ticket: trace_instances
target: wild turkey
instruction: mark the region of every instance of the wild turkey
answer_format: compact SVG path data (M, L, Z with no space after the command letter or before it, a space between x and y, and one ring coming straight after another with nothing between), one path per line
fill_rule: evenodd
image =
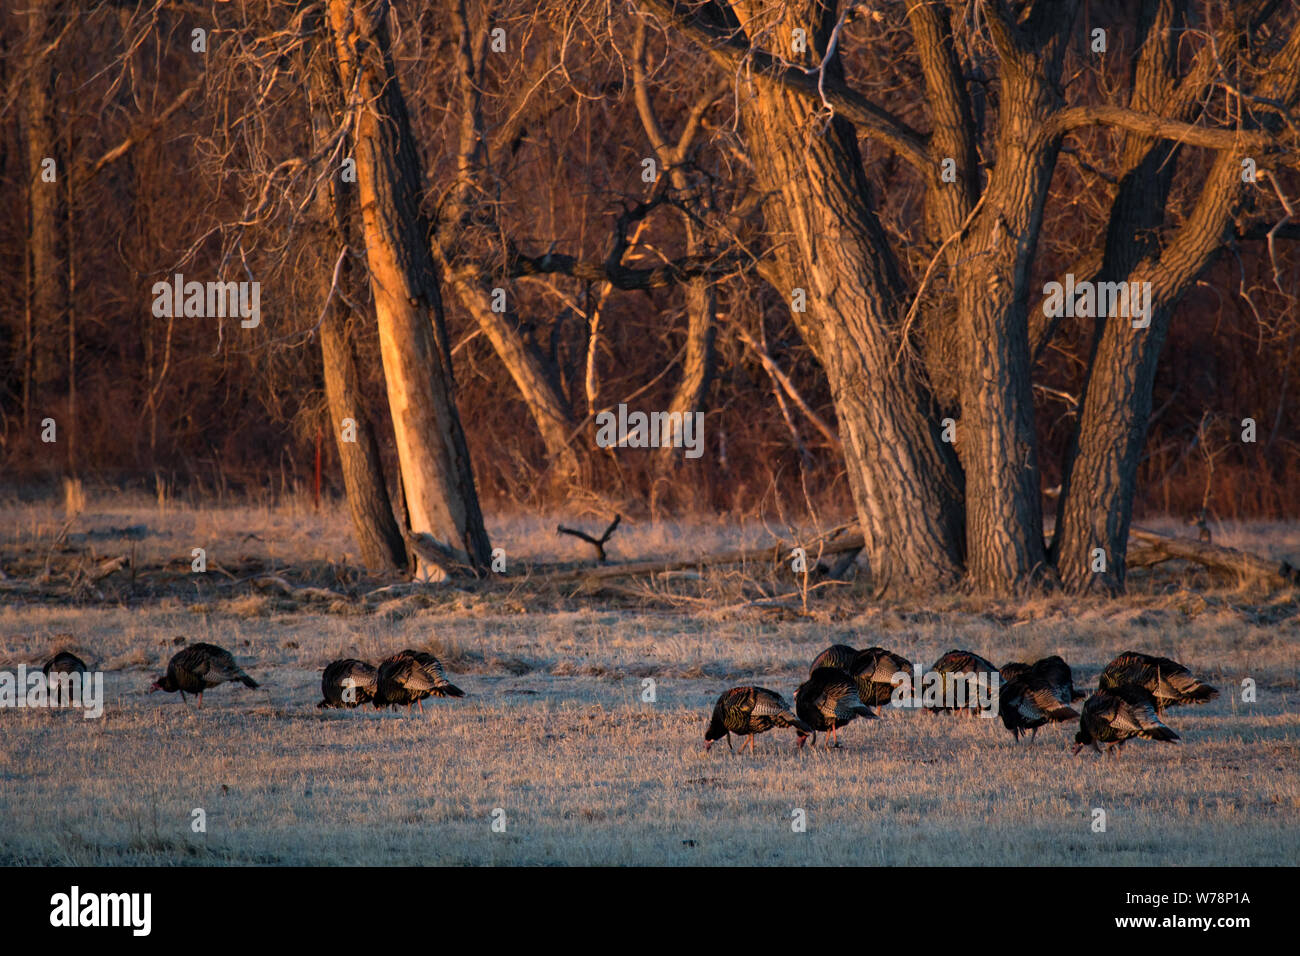
M409 709L413 703L423 712L422 700L428 697L465 697L465 692L447 680L441 662L432 654L411 649L406 649L382 661L378 669L376 692L372 701L376 708L406 704Z
M1069 687L1056 684L1045 672L1035 665L1019 676L1000 687L998 700L999 714L1004 724L1017 741L1024 731L1032 729L1034 739L1040 727L1047 723L1078 719L1080 715L1069 706L1071 691Z
M810 668L809 674L822 667L838 669L849 673L859 652L851 646L842 644L834 644L821 652L814 660Z
M320 708L356 707L373 699L378 688L378 670L367 662L349 658L336 660L327 665L323 672L321 685L323 700L316 705Z
M838 746L837 730L858 717L875 718L874 712L862 702L859 696L856 681L841 670L830 668L818 668L797 690L795 696L795 712L810 730L799 732L798 746L802 747L807 741L807 736L811 731L814 746L816 742L816 731L830 731L830 741Z
M1077 755L1085 745L1089 744L1100 753L1099 743L1109 743L1108 752L1114 752L1128 739L1135 737L1159 741L1175 742L1180 739L1176 733L1160 721L1155 697L1145 688L1135 685L1123 685L1118 687L1098 689L1085 703L1072 753Z
M857 653L849 672L857 684L860 700L867 706L887 706L891 702L895 689L894 676L905 672L910 682L914 677L914 669L912 664L902 656L878 647L872 647Z
M184 702L186 691L198 695L198 707L201 708L202 696L205 690L229 681L239 681L249 688L258 688L258 684L239 667L230 653L214 645L200 642L186 647L174 655L169 661L166 672L153 683L151 692L159 690L169 693L179 691Z
M1032 666L1031 664L1019 661L1014 661L1003 665L1000 669L1000 674L1003 685L1009 683L1029 672Z
M1035 662L1032 667L1032 672L1041 676L1049 682L1063 703L1070 703L1084 700L1088 695L1075 688L1071 668L1059 655L1053 655ZM1004 668L1004 679L1006 679Z
M1153 656L1130 650L1118 656L1108 664L1099 677L1099 688L1111 689L1125 685L1142 686L1154 696L1158 713L1170 706L1204 703L1219 697L1219 690L1195 678L1187 667L1169 658Z
M941 656L933 665L931 671L941 674L941 702L929 708L933 712L960 710L973 714L979 710L976 684L982 682L990 685L995 674L1000 683L1001 676L997 667L977 654L968 651L953 649ZM959 694L968 702L965 708L950 706L948 702L956 700ZM962 675L961 679L954 675Z
M733 688L723 693L716 702L705 736L705 752L710 749L714 741L725 736L730 750L734 751L730 738L731 734L749 737L750 750L753 755L756 735L776 727L793 727L801 731L811 733L811 728L793 713L788 702L777 692L757 686L742 686Z
M58 675L84 675L88 669L86 664L78 656L67 651L61 651L45 663L42 669L46 680L47 687L53 690L54 685L58 683L58 703L71 703L71 687L68 688L69 699L65 701L63 691L65 686L58 680ZM51 674L55 675L54 681L51 681Z

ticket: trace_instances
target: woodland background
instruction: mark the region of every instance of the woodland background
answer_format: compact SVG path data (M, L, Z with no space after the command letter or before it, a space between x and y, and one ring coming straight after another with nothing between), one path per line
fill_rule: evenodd
M0 466L8 486L46 489L67 475L119 486L285 491L308 483L319 443L327 492L342 492L318 345L323 286L336 252L302 215L321 173L313 158L310 100L288 36L301 29L304 5L285 3L80 3L18 0L0 18L0 285ZM656 194L642 178L642 159L655 154L635 98L635 44L643 41L652 108L674 140L694 107L699 127L683 149L684 194L707 207L703 215L745 239L757 188L728 77L689 44L675 39L625 3L505 1L462 6L474 37L504 27L507 51L480 56L479 103L494 152L486 190L495 229L536 257L554 248L599 263L610 250L618 217ZM703 398L708 453L665 478L648 452L597 453L586 436L582 479L551 481L546 449L506 367L455 295L444 296L459 401L483 506L572 507L753 512L767 496L851 506L827 378L792 322L788 301L749 267L709 281L715 306L714 369ZM1159 363L1135 512L1230 519L1300 515L1300 372L1299 257L1282 241L1273 256L1258 238L1231 243L1178 305ZM575 275L541 275L511 283L512 318L527 346L544 356L576 422L621 400L643 409L669 409L682 374L690 291L680 284L627 292ZM446 2L400 3L391 19L395 68L410 114L428 189L421 206L434 217L456 179L465 102L457 79L458 36ZM1069 139L1055 168L1030 289L1062 276L1104 226L1116 132L1097 126ZM862 5L837 38L847 77L899 118L924 128L923 87L902 2ZM1057 485L1090 340L1089 322L1066 320L1035 368L1034 403L1044 490ZM1086 2L1065 57L1072 86L1103 98L1133 70L1134 30L1144 3ZM258 278L262 287L262 326L244 331L232 320L154 318L150 286L178 271L195 280ZM914 287L934 247L906 241L921 213L921 188L894 154L863 137L863 166L884 227L899 243ZM390 476L396 475L368 284L347 284L362 393ZM627 263L652 266L689 251L689 216L667 202L638 221ZM61 189L53 208L33 206L33 141L58 157ZM37 269L31 240L37 216L57 217L57 245ZM1088 51L1088 30L1107 25L1110 49L1100 58ZM39 422L48 415L61 423L58 445L41 444ZM1237 440L1245 416L1259 422L1258 449ZM192 29L208 30L206 53L191 50ZM1194 178L1211 157L1184 158Z

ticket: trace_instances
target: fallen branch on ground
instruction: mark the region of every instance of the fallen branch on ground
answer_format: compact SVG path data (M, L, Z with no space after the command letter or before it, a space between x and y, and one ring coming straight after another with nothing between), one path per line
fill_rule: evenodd
M1143 553L1146 560L1150 561L1150 553L1193 562L1217 570L1234 574L1275 587L1300 585L1300 569L1286 560L1278 561L1250 553L1190 539L1169 537L1146 529L1134 527L1130 533L1130 537L1146 546Z
M759 548L742 549L685 559L641 561L537 574L530 577L531 581L549 583L583 579L601 579L662 573L702 567L760 562L775 563L785 560L794 546L786 542ZM859 551L865 547L864 537L859 533L821 546L818 556L825 557L850 551ZM821 537L801 546L811 555L825 538Z
M312 598L331 601L344 599L344 595L328 589L309 586L300 586L296 587L280 576L269 574L263 574L252 578L252 583L260 589L273 588L277 590L285 596L297 599L308 599Z

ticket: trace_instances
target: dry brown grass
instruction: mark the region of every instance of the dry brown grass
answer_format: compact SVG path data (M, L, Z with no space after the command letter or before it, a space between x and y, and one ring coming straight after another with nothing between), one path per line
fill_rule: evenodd
M1193 590L1165 582L1119 602L1052 597L994 604L956 595L920 608L844 600L822 620L773 618L760 609L709 614L709 602L635 607L584 598L515 607L495 593L402 604L401 612L302 610L251 594L61 606L8 601L0 610L0 670L37 662L66 645L106 672L105 717L89 721L72 712L0 711L0 863L873 864L1290 864L1300 855L1300 685L1300 610L1293 596L1265 599L1229 588ZM1068 756L1066 727L1047 728L1033 746L1016 745L998 721L898 714L847 728L841 751L797 753L789 731L764 735L754 758L701 752L706 715L720 690L751 681L791 694L814 654L831 642L882 643L924 664L957 645L998 661L1062 652L1086 685L1112 655L1130 647L1173 655L1224 689L1218 702L1169 713L1182 745L1129 744L1122 759ZM159 556L186 553L192 530L210 536L257 533L266 558L338 560L347 542L338 516L316 522L309 513L188 513L173 504L161 519L127 509L106 515L92 499L76 533L143 524ZM376 659L408 645L434 649L470 698L432 703L425 715L318 711L320 668L337 655ZM180 636L228 647L264 688L218 687L199 711L147 688ZM761 542L754 532L709 525L693 529L629 529L622 557L654 552L687 534L703 547ZM551 518L497 523L493 537L539 558L557 551ZM1286 550L1300 539L1296 527L1276 526L1263 533L1242 528L1238 544ZM13 508L0 527L14 528L3 553L19 550L39 517ZM1239 686L1245 676L1259 682L1259 703L1241 704ZM1091 832L1091 810L1107 810L1107 833ZM807 810L808 832L791 832L792 809ZM195 807L207 811L207 834L189 829ZM657 703L640 701L645 677L657 681ZM491 832L491 814L506 812L506 833Z

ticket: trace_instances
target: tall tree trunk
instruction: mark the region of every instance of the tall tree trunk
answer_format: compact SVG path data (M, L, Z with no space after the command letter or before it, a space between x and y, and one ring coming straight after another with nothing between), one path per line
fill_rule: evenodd
M406 545L396 521L384 479L375 428L364 411L353 346L340 308L331 304L321 326L321 349L326 391L354 531L365 566L373 570L403 570L407 564ZM345 419L354 421L355 441L345 441Z
M1060 576L1071 590L1122 591L1126 578L1125 559L1139 464L1149 422L1156 368L1175 305L1231 236L1233 217L1243 194L1240 148L1223 148L1212 166L1194 209L1163 243L1147 239L1153 230L1143 190L1169 189L1152 173L1151 162L1167 165L1165 155L1148 156L1142 141L1130 142L1129 174L1121 186L1112 215L1103 273L1135 283L1150 283L1150 326L1135 329L1129 317L1101 317L1081 406L1077 437L1062 498L1055 547ZM1293 109L1300 98L1300 24L1294 24L1286 44L1273 55L1258 101ZM1183 101L1193 104L1212 71L1191 72L1178 91ZM1139 82L1138 93L1148 100L1169 96L1158 89L1155 96ZM1262 111L1266 128L1279 123L1275 112ZM1160 69L1177 60L1173 52L1165 49ZM1219 36L1217 50L1233 49L1236 45ZM1098 550L1105 561L1105 571L1094 570ZM1156 87L1159 75L1147 82Z
M386 378L410 530L428 534L476 568L487 568L491 550L478 502L467 445L455 403L453 372L436 268L428 244L430 228L418 205L423 192L421 169L404 100L393 67L387 26L388 2L363 3L358 0L328 0L343 87L352 99L359 201Z
M1143 260L1126 278L1129 282L1151 282L1150 327L1134 329L1131 318L1114 316L1097 319L1101 326L1081 406L1076 446L1070 465L1068 488L1062 499L1057 536L1058 568L1067 588L1077 591L1101 590L1112 594L1124 589L1126 552L1138 471L1151 411L1153 385L1158 361L1176 302L1209 263L1226 238L1234 198L1240 193L1240 160L1226 151L1216 162L1198 206L1179 231L1179 238L1161 257ZM1104 571L1097 562L1098 551L1104 560Z
M943 442L936 409L907 354L899 355L899 323L903 289L880 225L867 203L868 190L853 128L838 117L823 129L826 119L808 99L757 75L742 80L741 109L760 186L774 194L765 210L771 234L787 233L796 252L781 271L787 302L798 287L806 293L807 311L794 311L795 322L826 371L839 422L849 476L875 580L882 591L951 587L961 576L964 550L960 474L952 447ZM821 61L835 12L809 0L784 6L778 17L760 3L732 3L747 33L789 38L796 27L817 33L807 52L794 57L813 67ZM828 68L839 71L838 60L832 58Z
M408 565L405 542L396 521L385 481L376 430L365 409L355 355L342 296L333 293L334 269L328 255L318 257L323 295L331 297L321 321L320 342L326 395L354 531L364 564L372 570L401 571ZM311 76L312 153L319 156L325 149L342 107L342 95L333 65L318 58L306 67ZM313 202L316 225L328 250L349 248L352 231L349 224L349 213L336 165L329 170L326 180L319 185ZM350 250L339 267L338 281L341 291L353 288Z
M1047 120L1059 102L1054 88L1073 13L1073 3L1061 5L1059 25L1042 39L1018 36L996 19L989 21L1004 69L999 108L997 157L970 240L959 245L962 263L956 268L959 350L958 379L961 414L958 448L966 478L967 577L976 589L1010 593L1038 583L1050 574L1043 534L1041 478L1038 465L1028 333L1027 285L1060 140L1043 132Z
M59 0L33 0L27 7L28 53L22 111L26 145L29 212L29 321L25 345L24 414L30 414L28 406L38 408L53 397L51 389L65 354L62 343L67 302L67 272L64 265L66 220L63 179L68 173L56 122L54 53L44 50L58 35ZM56 181L48 181L45 174L52 159Z

